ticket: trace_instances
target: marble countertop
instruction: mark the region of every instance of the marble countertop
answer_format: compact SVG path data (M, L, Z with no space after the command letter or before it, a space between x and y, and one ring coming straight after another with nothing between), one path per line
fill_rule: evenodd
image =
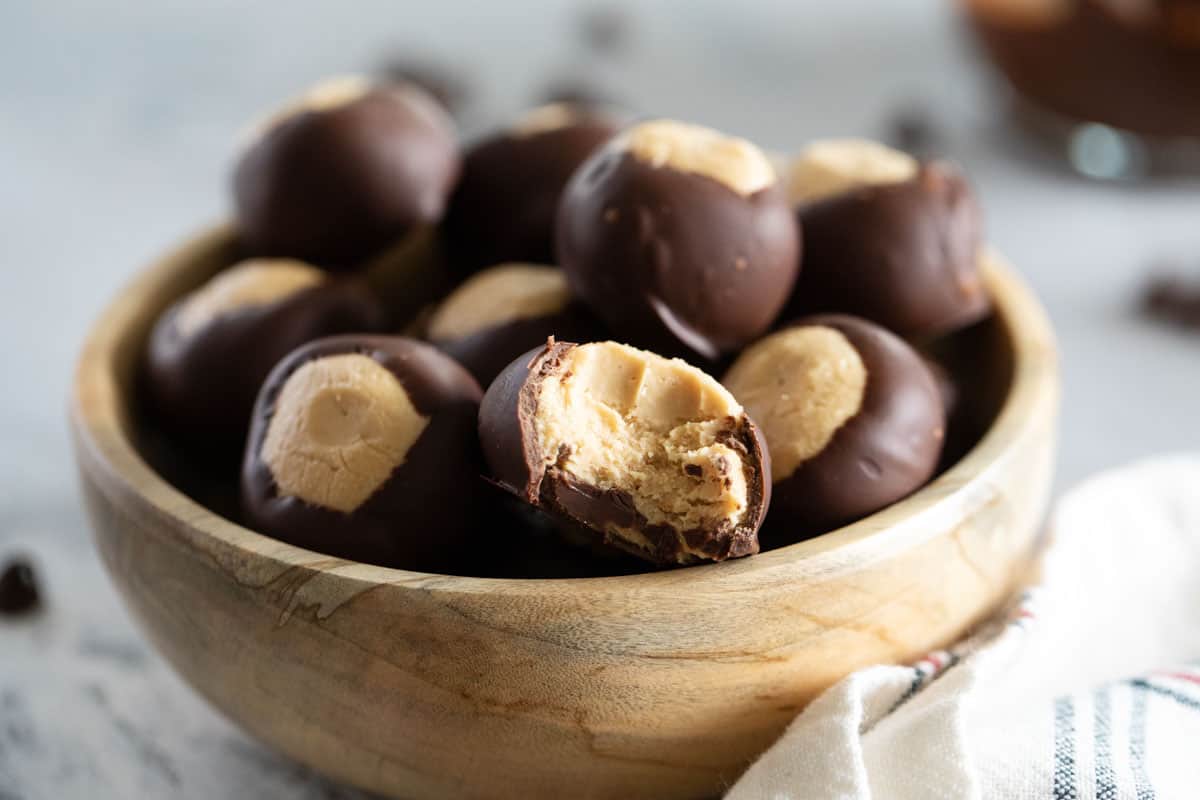
M511 0L503 4L357 2L350 7L318 0L154 3L29 0L0 7L0 255L0 373L8 379L0 396L0 561L18 552L32 555L45 588L46 607L33 617L0 621L0 799L170 797L343 798L360 794L328 782L249 739L192 693L147 646L102 573L80 508L63 411L76 350L91 320L137 269L187 234L227 213L226 174L237 135L259 111L323 75L369 68L387 53L450 60L477 89L464 126L475 131L530 102L554 77L585 78L639 109L711 123L783 150L820 135L879 135L894 110L915 101L933 108L947 152L965 163L982 191L993 241L1020 267L1048 305L1061 340L1065 383L1059 488L1102 468L1144 455L1200 446L1194 411L1200 398L1200 338L1157 327L1132 311L1148 263L1163 258L1200 263L1197 185L1101 186L1027 160L984 100L991 96L946 4L925 0L819 2L658 0L636 5L631 40L618 58L580 54L573 3Z

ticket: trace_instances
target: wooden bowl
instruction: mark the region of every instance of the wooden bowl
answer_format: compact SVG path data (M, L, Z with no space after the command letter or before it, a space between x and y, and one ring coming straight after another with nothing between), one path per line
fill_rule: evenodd
M952 642L1009 596L1035 550L1051 478L1059 384L1052 335L1041 307L1020 280L996 259L989 257L985 275L999 312L979 338L989 349L974 362L984 373L967 392L988 393L998 411L990 429L969 454L919 493L869 518L816 539L729 563L622 577L521 580L438 576L347 562L284 544L227 521L164 481L135 449L132 391L136 367L149 327L164 306L232 259L232 238L223 228L193 240L140 276L105 313L83 348L71 403L75 448L95 537L108 571L153 643L192 685L245 729L301 762L352 784L398 797L673 798L712 796L733 780L815 695L855 669L871 664L905 662Z

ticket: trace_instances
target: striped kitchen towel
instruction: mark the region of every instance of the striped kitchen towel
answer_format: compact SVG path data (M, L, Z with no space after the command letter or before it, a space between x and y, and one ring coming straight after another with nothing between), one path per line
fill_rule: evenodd
M827 798L875 798L886 800L971 798L1132 800L1200 798L1200 457L1172 457L1139 464L1093 478L1064 497L1052 517L1053 543L1047 553L1040 583L972 638L908 667L876 666L851 675L813 702L728 793L727 800L823 800Z

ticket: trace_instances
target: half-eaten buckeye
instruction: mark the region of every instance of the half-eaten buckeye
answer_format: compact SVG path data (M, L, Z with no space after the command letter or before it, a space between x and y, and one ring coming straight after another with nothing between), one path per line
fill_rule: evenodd
M572 527L582 528L607 544L662 565L722 560L758 552L758 532L770 500L770 464L763 437L737 401L716 380L679 359L669 359L611 341L581 344L551 341L516 360L492 383L481 404L479 424L480 440L493 478L503 487Z
M258 398L243 464L242 497L247 520L259 531L286 542L339 557L387 566L436 571L460 560L482 483L475 423L482 391L465 369L429 345L403 337L341 336L319 340L294 351L271 372Z

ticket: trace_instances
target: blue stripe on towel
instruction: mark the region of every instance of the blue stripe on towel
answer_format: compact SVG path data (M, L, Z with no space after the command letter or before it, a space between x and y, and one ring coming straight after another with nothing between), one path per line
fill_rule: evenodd
M1138 689L1155 693L1168 698L1185 707L1195 710L1200 711L1200 701L1168 688L1152 684L1142 679L1129 680L1130 685Z
M1076 781L1075 738L1074 703L1070 697L1056 699L1054 706L1054 759L1053 796L1054 800L1078 800Z
M1130 722L1130 740L1129 745L1130 761L1135 783L1135 793L1137 800L1153 800L1155 794L1146 769L1145 737L1147 694L1146 687L1132 683L1133 692Z
M1096 800L1118 800L1112 756L1112 725L1110 688L1103 688L1094 691L1094 733Z

